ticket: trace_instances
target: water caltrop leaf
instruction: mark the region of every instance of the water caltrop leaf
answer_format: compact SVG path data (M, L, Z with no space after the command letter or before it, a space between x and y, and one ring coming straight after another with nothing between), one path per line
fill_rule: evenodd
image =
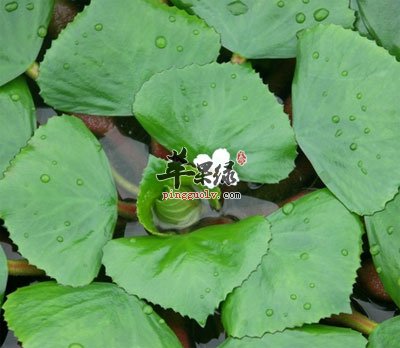
M220 64L214 63L203 66L194 65L181 69L172 69L153 76L142 88L137 95L133 106L134 114L146 130L160 143L169 149L179 150L183 146L187 148L188 158L191 162L199 154L212 155L214 151L220 148L226 148L231 156L236 156L238 151L243 150L247 157L247 164L234 167L241 180L263 183L275 183L286 177L294 167L294 160L296 156L296 146L293 133L287 115L283 113L282 107L262 82L258 74L249 68L234 64ZM155 104L153 95L160 96Z
M272 238L268 254L263 257L261 265L243 284L229 295L222 308L222 319L224 327L230 336L239 337L248 336L259 337L268 332L272 332L316 322L332 314L351 311L349 298L360 262L362 225L358 217L348 211L328 190L324 189L307 195L294 202L287 203L280 210L267 217L271 223Z
M389 319L384 321L377 326L372 332L369 337L368 348L397 348L399 344L400 338L400 317L398 316Z
M7 259L3 249L0 244L0 304L1 304L3 299L7 283L8 277L8 270Z
M319 325L308 325L298 329L286 330L282 332L278 332L271 334L266 334L260 338L245 337L241 339L230 337L217 348L252 348L269 347L290 348L294 347L299 348L320 347L329 348L341 348L345 347L360 348L365 348L367 341L362 334L350 329Z
M9 162L29 140L36 126L35 108L27 85L23 77L20 77L0 87L0 138L2 141L0 148L0 179Z
M400 196L398 193L394 199L388 203L383 211L378 212L371 216L365 217L366 227L371 252L376 269L383 284L385 289L397 305L400 306L400 254L399 250L400 244L400 223L399 219L400 213Z
M175 311L194 319L204 327L206 319L235 287L239 286L259 264L263 255L267 253L270 234L269 223L262 216L254 216L233 224L208 226L187 234L163 237L151 236L118 239L110 241L104 248L103 262L106 267L106 272L120 286L130 293L166 308L171 308Z
M300 38L298 61L293 86L293 116L296 139L324 183L348 209L360 215L370 215L384 208L386 202L394 197L400 184L400 162L392 159L397 158L400 145L400 104L395 102L400 86L400 65L384 49L377 46L374 42L362 37L358 33L333 25L316 27L303 32Z
M220 34L223 46L247 58L288 58L296 56L296 33L305 28L311 27L317 23L334 23L351 29L355 19L353 11L349 9L349 0L338 0L334 1L328 0L279 1L251 0L184 0L183 8L188 8L202 18ZM182 0L172 0L178 6L182 6Z
M1 49L0 60L0 86L12 80L24 72L35 60L42 44L44 38L47 32L47 27L52 15L54 0L36 0L22 1L0 0L0 45Z
M155 73L174 67L181 67L194 63L204 64L213 61L217 58L220 49L219 36L201 20L195 16L191 16L181 10L161 4L156 5L145 0L112 0L95 0L59 35L47 52L40 69L39 84L41 88L41 94L47 103L60 110L79 112L98 115L119 116L132 115L131 106L133 98L144 82Z
M9 295L4 306L6 319L9 326L14 332L25 348L40 348L45 347L64 348L115 347L148 347L161 348L166 347L177 348L181 347L177 338L160 317L147 305L134 296L128 294L114 284L104 283L93 283L87 286L79 288L64 287L53 282L44 282L21 288Z
M46 125L39 127L29 142L13 160L0 183L0 216L4 221L12 239L18 246L19 251L32 264L45 271L47 275L54 277L59 283L74 286L81 286L90 283L97 274L101 264L102 247L111 239L117 216L117 194L107 159L98 141L86 127L82 121L72 116L52 117Z

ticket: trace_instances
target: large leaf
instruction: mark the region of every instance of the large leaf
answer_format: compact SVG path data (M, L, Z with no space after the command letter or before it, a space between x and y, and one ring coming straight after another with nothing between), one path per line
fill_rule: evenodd
M35 108L27 84L22 76L1 87L0 88L0 137L1 141L0 152L0 178L2 177L2 173L7 167L10 161L29 140L36 126Z
M399 316L386 320L379 324L374 330L369 337L369 341L368 348L398 348L400 340L400 317Z
M307 195L293 203L289 203L268 217L272 225L272 238L269 252L263 259L260 267L242 285L229 295L223 307L222 316L223 324L229 335L237 337L250 336L260 336L267 332L273 332L309 323L318 322L321 318L342 312L350 312L349 298L359 263L361 244L362 225L358 218L347 210L328 190L324 189Z
M299 329L287 330L271 334L267 334L260 338L253 338L245 337L241 339L233 338L229 338L217 348L256 348L265 347L288 348L296 347L297 348L308 348L312 347L319 348L341 348L345 347L358 348L365 348L367 340L359 333L349 329L318 325L309 325Z
M216 60L220 47L218 35L196 16L190 16L183 11L161 4L155 5L143 0L96 0L75 18L74 22L63 31L47 53L40 69L39 84L42 90L41 94L48 103L60 110L102 115L131 115L131 105L133 97L145 81L155 73L173 67L181 67L194 63L202 64Z
M29 142L14 159L0 182L0 217L4 219L12 239L18 246L19 250L29 261L63 284L77 286L88 284L97 274L101 263L102 253L101 249L111 237L117 216L116 202L117 196L107 159L100 145L96 139L79 119L71 116L52 117L47 125L40 127Z
M236 287L240 285L257 266L260 262L262 256L267 252L270 235L268 222L262 216L255 216L233 224L211 226L203 228L189 234L164 237L148 236L128 239L124 238L111 241L104 247L104 253L103 262L106 267L107 274L111 276L115 282L129 292L166 308L171 308L180 313L195 319L203 326L208 315L213 313L218 304Z
M330 190L351 210L361 215L369 215L384 208L386 202L394 196L400 184L400 161L393 160L399 156L397 150L400 146L400 105L397 101L400 84L400 64L382 48L377 47L375 43L359 36L356 32L331 25L319 26L304 32L301 36L299 44L299 55L293 87L293 100L294 126L296 137L302 149L311 161L319 176Z
M354 20L354 12L349 9L349 0L317 0L289 1L241 0L185 0L183 4L220 32L223 46L247 58L287 58L296 56L296 32L322 22L339 24L348 28L352 27ZM182 5L182 0L172 0L178 5Z
M400 0L372 1L374 0L357 0L361 17L368 30L381 45L389 50L394 55L400 59Z
M115 285L104 283L94 283L82 288L75 288L60 286L53 282L44 282L19 289L10 295L4 305L6 319L9 325L25 348L37 348L50 347L55 348L128 347L177 348L182 347L176 337L160 317L153 312L152 308L133 296L127 294Z
M8 277L8 270L7 259L3 249L0 244L0 305L2 302L7 283Z
M40 0L22 1L0 0L0 45L1 49L0 58L0 86L15 78L26 70L35 60L47 31L47 27L51 17L53 8L54 0Z
M296 147L292 131L287 117L273 95L269 93L258 75L249 68L238 65L213 63L205 66L192 66L182 69L174 69L155 75L145 84L136 97L133 108L136 116L145 129L160 143L170 149L179 149L184 145L188 151L188 157L191 161L199 154L211 155L217 148L226 148L233 157L240 149L246 152L247 162L243 167L235 166L241 180L274 183L286 177L294 167L294 159L296 155ZM158 96L156 104L154 100L154 95Z
M400 214L400 194L395 196L394 200L388 203L383 211L365 218L367 232L370 245L370 250L379 276L382 281L385 288L397 305L400 306L400 222L399 218Z

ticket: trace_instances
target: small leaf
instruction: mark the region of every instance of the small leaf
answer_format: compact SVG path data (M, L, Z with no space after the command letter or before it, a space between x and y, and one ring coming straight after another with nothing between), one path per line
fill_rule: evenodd
M1 87L0 88L0 138L2 141L0 148L0 179L9 162L29 140L36 126L35 108L27 84L22 76Z
M47 103L60 110L98 115L116 116L121 115L132 115L131 106L133 98L144 82L155 73L174 67L181 67L194 63L204 64L213 61L217 58L220 47L218 35L201 20L195 16L191 16L180 10L161 4L156 5L144 0L96 0L91 3L60 35L47 52L40 69L39 84L41 88L41 94Z
M184 0L184 8L188 8L202 18L218 32L221 36L223 46L247 58L287 58L296 56L296 32L321 22L338 24L348 28L352 27L354 20L354 12L348 8L348 0L311 0L296 1L280 0L269 1L259 0ZM176 5L182 5L182 0L172 0Z
M101 283L94 283L81 288L64 287L53 282L44 282L19 289L10 295L4 305L6 319L9 325L25 348L41 348L50 346L55 348L124 347L180 348L180 344L176 337L160 317L147 305L134 296L126 294L123 290L113 284Z
M256 348L265 347L288 348L292 347L301 348L319 347L328 348L341 348L345 347L358 348L365 348L367 341L361 334L355 331L348 329L329 326L317 325L308 325L298 329L288 330L271 334L267 334L260 338L254 338L246 337L239 339L230 337L217 348Z
M0 304L2 303L4 295L6 288L8 277L8 272L7 259L3 249L0 244Z
M386 320L381 323L374 329L369 338L368 348L396 348L399 346L400 336L400 317L399 316Z
M54 0L38 1L24 1L0 0L0 45L1 49L0 60L0 86L10 81L26 71L36 58L47 32L47 27L52 15Z
M358 218L347 210L328 190L324 189L307 195L292 203L286 204L278 211L267 217L271 223L272 238L268 254L263 257L261 265L242 285L229 295L223 306L222 313L222 321L228 334L235 337L252 336L260 337L267 332L273 332L309 323L318 322L321 318L340 313L350 311L349 298L360 262L362 225Z
M117 216L117 196L107 159L98 141L78 118L67 116L51 118L48 123L37 130L33 137L12 162L0 184L0 215L4 220L12 239L18 246L20 252L34 265L43 270L62 284L76 286L87 285L97 275L101 262L102 254L101 250L107 241L111 239Z
M366 226L370 249L377 272L386 290L397 305L400 306L400 223L399 219L400 211L400 196L398 193L394 199L387 204L384 210L373 215L365 218Z
M133 107L135 115L147 131L160 143L170 149L180 149L183 145L188 151L188 158L191 162L198 154L206 154L210 156L219 148L226 148L232 157L240 150L246 151L247 163L243 166L234 166L241 180L264 183L275 183L286 177L294 167L294 160L296 156L296 146L292 130L287 117L273 95L269 93L258 75L249 68L238 65L213 63L205 66L195 65L181 69L172 69L153 76L142 88L136 97ZM154 94L159 96L156 104L153 98Z
M268 222L262 216L255 216L233 224L209 226L188 234L163 237L150 236L127 239L123 238L111 241L104 247L104 253L103 262L106 267L107 274L111 276L115 282L130 293L146 299L165 308L170 308L197 321L204 327L206 319L235 287L239 286L257 266L260 262L262 256L267 252L270 235Z
M393 57L370 40L360 37L358 33L335 26L319 26L304 32L299 40L299 54L293 87L293 113L295 134L300 146L313 165L322 181L348 209L360 215L369 215L384 208L386 202L397 193L400 182L400 162L392 159L397 158L400 145L400 104L396 102L400 85L400 66Z

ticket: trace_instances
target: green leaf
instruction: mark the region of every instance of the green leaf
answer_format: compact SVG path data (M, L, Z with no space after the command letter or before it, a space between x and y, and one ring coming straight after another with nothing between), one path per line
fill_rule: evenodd
M210 25L214 27L221 36L223 46L247 58L287 58L296 56L296 32L321 22L338 24L348 28L352 27L354 20L354 12L349 9L349 0L312 0L294 1L236 0L193 0L185 1L185 8L189 5L191 10L202 18ZM173 0L178 6L180 1Z
M14 159L0 182L0 217L4 219L12 239L18 246L19 250L29 261L63 284L75 286L87 285L97 275L101 262L103 246L111 239L117 216L117 195L106 156L97 140L80 120L72 116L52 117L46 125L39 128L29 142Z
M128 292L148 300L165 308L171 308L175 311L194 319L204 326L206 319L234 288L240 285L257 266L260 262L261 258L267 251L270 237L269 224L264 217L255 216L233 224L209 226L188 234L163 237L150 236L133 238L128 239L124 238L111 241L104 247L104 253L103 262L106 267L107 274L112 277L114 281Z
M299 329L289 330L272 334L267 334L260 338L255 338L245 337L241 339L233 338L229 338L221 344L218 348L250 348L269 347L290 348L294 347L299 348L319 347L328 348L341 348L345 347L358 348L365 348L367 341L361 334L355 331L348 329L329 326L317 325L308 325Z
M357 0L361 17L371 35L376 39L379 44L388 49L390 53L396 56L400 59L400 0L387 0L383 2L370 0Z
M394 199L387 204L384 210L373 215L365 218L367 232L370 245L370 249L376 269L383 284L385 289L397 305L400 306L400 223L399 219L400 211L400 196L398 193Z
M217 148L226 148L233 157L240 149L246 152L247 162L243 167L234 166L241 180L264 183L275 183L286 177L294 167L294 160L296 156L296 147L292 131L287 117L273 95L269 92L257 74L249 68L238 65L213 63L205 66L192 66L181 69L173 69L153 76L142 88L136 97L133 107L135 115L147 131L160 143L170 149L180 149L183 145L188 151L188 158L191 162L199 154L212 154ZM156 104L153 98L154 94L158 96Z
M47 103L60 110L112 116L119 115L131 115L131 106L133 98L144 82L155 73L174 67L181 67L194 63L204 64L213 61L217 58L220 47L218 35L201 20L178 9L161 4L155 5L143 0L112 0L96 0L75 18L74 22L69 25L52 44L52 48L47 52L40 70L39 83L42 95Z
M293 86L293 111L295 134L300 146L315 168L319 176L329 189L345 204L348 209L360 215L369 215L384 208L386 202L396 194L400 183L400 162L392 159L397 158L400 145L400 104L395 102L400 86L400 65L383 49L370 40L360 37L358 33L335 26L319 26L304 32L299 40L299 56Z
M38 348L49 347L56 348L127 347L178 348L182 346L173 333L159 316L153 312L152 308L132 295L128 295L114 284L100 283L94 283L81 288L64 287L53 282L44 282L19 289L10 295L4 305L6 319L9 325L25 348Z
M0 60L0 86L15 78L27 70L30 65L34 62L47 32L47 27L52 15L54 0L38 1L39 0L25 1L0 0L0 45L1 49Z
M7 259L3 249L0 244L0 304L2 303L4 295L6 288L8 277L8 270Z
M2 141L0 148L0 179L9 162L29 140L36 126L35 108L27 84L22 76L1 87L0 88L0 138Z
M384 321L377 326L373 331L369 337L369 341L368 348L396 348L399 346L400 336L400 317L398 316Z
M263 259L261 265L242 285L229 295L222 308L222 321L228 334L235 337L252 336L260 337L267 332L273 332L309 323L318 322L321 318L340 313L350 311L349 298L360 261L362 225L358 218L347 210L328 190L324 189L307 195L296 201L288 204L268 217L272 225L272 239L268 253Z
M370 38L370 34L361 16L358 3L357 0L350 0L350 8L354 10L355 12L356 20L354 24L355 28L358 30L361 35Z

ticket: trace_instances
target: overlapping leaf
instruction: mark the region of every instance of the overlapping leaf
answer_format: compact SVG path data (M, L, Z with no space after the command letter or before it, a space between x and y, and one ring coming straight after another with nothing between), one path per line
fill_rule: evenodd
M397 348L399 344L400 340L400 317L398 316L390 319L386 320L378 325L373 331L369 337L369 341L368 348Z
M222 313L223 324L228 334L235 337L252 336L260 337L266 332L273 332L309 323L318 322L321 318L342 312L350 311L349 299L359 263L361 244L362 225L358 218L347 210L328 190L324 189L313 193L285 206L268 217L272 225L272 238L268 254L264 256L261 265L242 285L229 295L223 306Z
M181 67L194 63L204 64L215 60L220 48L218 35L201 20L175 8L160 4L156 5L144 0L112 0L96 0L88 7L63 31L47 53L40 70L39 83L42 89L41 94L47 103L63 111L73 111L99 115L131 115L131 105L133 97L145 81L155 73L174 67Z
M29 261L63 284L77 286L88 284L97 274L101 263L102 247L111 238L117 215L116 202L117 196L107 159L100 145L96 139L78 118L67 116L51 118L47 125L40 127L29 142L14 159L0 182L0 217L4 219L12 239L18 246L19 250Z
M258 216L245 219L235 224L209 226L188 234L164 237L149 236L128 239L124 238L111 241L104 247L104 253L103 262L106 267L107 274L111 276L116 283L130 293L146 299L165 308L169 308L195 319L203 326L208 315L212 314L220 302L224 300L227 294L242 283L260 262L262 256L267 252L270 235L268 222L262 216Z
M177 348L181 347L177 338L160 317L153 312L152 308L135 297L126 293L114 284L94 283L82 288L75 288L60 286L53 282L45 282L18 289L9 296L4 306L6 319L9 325L25 348L39 348L48 347L57 348L112 347L147 347L162 348L166 347Z
M400 162L393 160L397 156L400 145L400 104L396 102L400 85L400 64L382 48L366 38L360 37L358 33L335 26L319 26L304 32L300 37L298 61L293 87L293 97L294 129L300 146L312 163L319 176L326 185L350 210L362 215L369 215L384 208L386 202L393 198L400 184Z

